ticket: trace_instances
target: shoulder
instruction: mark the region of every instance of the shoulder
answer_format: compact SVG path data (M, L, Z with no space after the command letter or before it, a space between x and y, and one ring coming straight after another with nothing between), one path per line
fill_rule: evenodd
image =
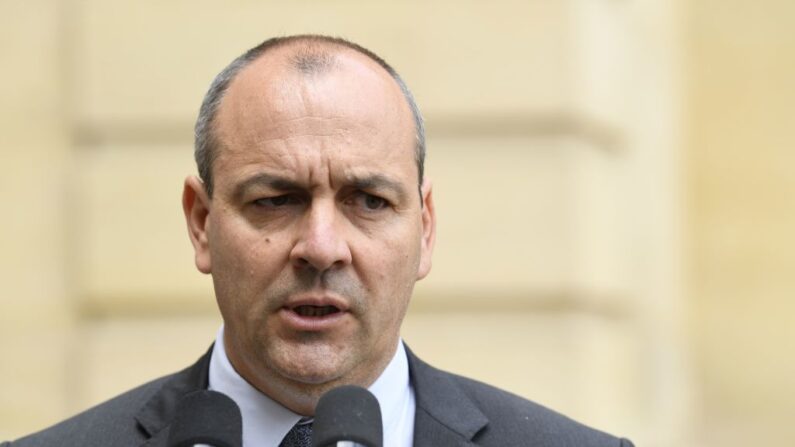
M8 445L0 443L0 447L48 447L52 446L123 447L140 444L153 436L164 435L164 428L172 418L175 407L180 398L189 392L199 389L206 389L208 384L208 369L213 346L192 365L178 372L151 381L85 411L56 425L20 439Z
M493 386L465 377L449 374L451 378L488 418L489 423L476 439L485 445L496 445L494 441L529 439L538 440L539 445L554 446L599 447L616 446L629 447L631 443L585 425L539 404Z
M631 447L630 442L589 427L541 405L496 387L468 378L439 370L423 362L409 351L409 363L417 400L417 410L428 416L434 422L421 425L421 430L435 430L441 427L446 431L457 433L477 446L540 445L551 447Z
M137 441L142 443L146 436L141 430L135 418L136 413L161 389L163 385L171 376L166 376L147 383L82 412L55 425L12 442L8 447L43 447L71 445L92 446L128 446Z

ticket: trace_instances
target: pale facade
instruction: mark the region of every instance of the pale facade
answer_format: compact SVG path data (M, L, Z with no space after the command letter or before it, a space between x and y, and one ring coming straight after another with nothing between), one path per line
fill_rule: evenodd
M701 272L719 263L727 253L698 251L714 219L741 215L739 210L703 212L700 205L722 192L702 189L697 179L718 169L688 128L704 124L708 143L725 143L707 126L711 112L722 110L693 83L684 83L700 66L692 48L710 55L716 34L682 42L708 21L702 9L662 0L633 0L362 2L179 1L13 0L0 3L0 44L5 62L0 85L1 195L7 213L0 228L0 268L6 296L0 301L0 438L11 438L44 426L146 380L184 367L206 350L219 325L210 279L195 271L180 204L181 180L192 172L192 123L209 80L234 56L269 36L307 32L340 35L372 49L394 64L412 88L427 120L429 155L426 172L434 181L439 224L434 269L417 287L403 335L414 351L441 367L491 382L606 430L631 437L639 446L738 445L719 439L721 399L742 402L713 379L750 380L741 370L721 375L723 354L716 332L696 332L700 319L717 324L708 307L728 284L699 282ZM749 266L738 262L731 274L739 282ZM784 226L765 243L785 238ZM733 162L742 166L740 142ZM793 191L793 179L777 185ZM784 399L771 412L793 404ZM734 309L752 309L752 300Z

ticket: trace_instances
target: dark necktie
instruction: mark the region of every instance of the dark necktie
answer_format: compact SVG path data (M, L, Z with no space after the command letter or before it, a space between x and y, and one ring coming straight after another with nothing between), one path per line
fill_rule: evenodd
M293 426L293 428L289 431L280 444L279 447L311 447L312 423L308 423L300 424L300 423Z

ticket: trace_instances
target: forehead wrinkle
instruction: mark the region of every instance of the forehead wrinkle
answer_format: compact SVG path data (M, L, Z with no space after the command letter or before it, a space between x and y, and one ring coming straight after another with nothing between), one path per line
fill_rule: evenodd
M351 128L361 123L351 123L343 117L337 116L328 117L318 116L300 116L280 120L266 126L259 126L253 134L253 140L249 144L256 147L260 143L268 142L276 140L295 140L304 137L332 137L339 136L344 137L350 134Z
M294 119L295 125L278 123L258 130L249 134L241 133L228 144L223 144L219 155L219 159L230 159L234 157L250 158L254 162L262 157L277 160L296 160L310 156L312 151L328 152L331 147L340 147L346 144L351 131L347 126L339 126L332 123L324 129L313 126L305 131L301 131L297 128L304 127L298 122L316 121L332 121L337 119L327 120L321 117L304 117ZM303 143L301 139L309 139Z

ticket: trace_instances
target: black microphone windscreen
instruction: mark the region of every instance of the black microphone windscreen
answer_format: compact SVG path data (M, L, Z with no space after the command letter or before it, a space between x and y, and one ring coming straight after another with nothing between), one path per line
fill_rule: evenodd
M171 424L167 447L192 447L196 444L205 444L215 447L242 447L242 418L239 408L235 402L223 393L207 390L200 390L186 395L178 402L175 413L175 418Z
M334 446L339 441L351 441L369 447L382 447L383 439L382 421L380 407L378 402L374 395L362 387L347 385L330 390L321 397L316 408L313 426L312 447L321 447Z

